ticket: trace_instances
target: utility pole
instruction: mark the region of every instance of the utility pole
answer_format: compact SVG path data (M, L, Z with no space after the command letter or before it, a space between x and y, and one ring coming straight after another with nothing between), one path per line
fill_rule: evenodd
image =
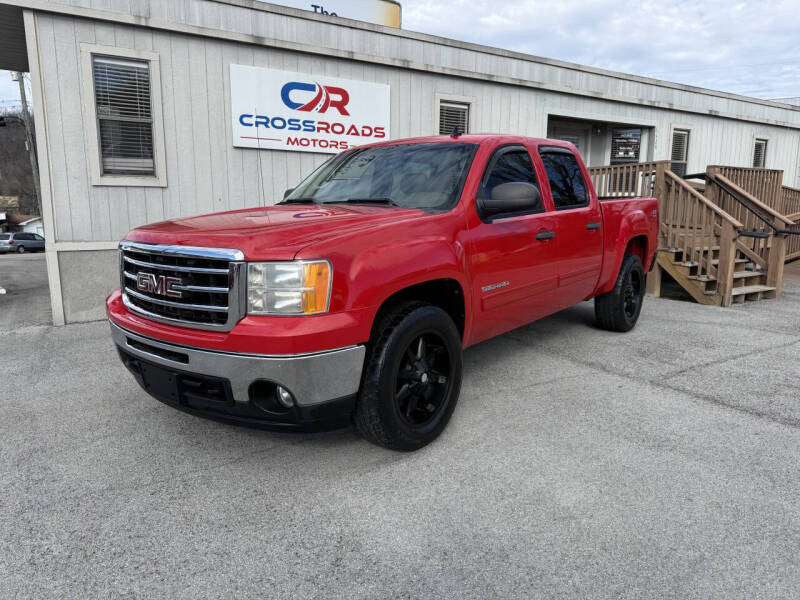
M19 86L22 108L22 112L26 135L26 143L28 150L33 176L38 215L42 218L41 193L38 164L35 145L34 146L30 113L29 115L24 76L23 72L15 72L12 77L16 76Z

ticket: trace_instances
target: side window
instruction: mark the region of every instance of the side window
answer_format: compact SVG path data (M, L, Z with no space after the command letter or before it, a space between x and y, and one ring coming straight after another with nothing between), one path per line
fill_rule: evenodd
M40 241L44 241L44 239L41 235L37 234L33 234L35 240Z
M514 182L529 183L539 188L531 158L527 150L521 147L508 150L501 149L490 162L489 166L483 178L480 193L485 197L491 196L492 190L500 184ZM540 204L534 211L545 211L540 199Z
M577 160L571 153L561 152L549 152L545 150L539 153L545 168L550 186L553 199L556 210L589 206L590 196L583 175Z

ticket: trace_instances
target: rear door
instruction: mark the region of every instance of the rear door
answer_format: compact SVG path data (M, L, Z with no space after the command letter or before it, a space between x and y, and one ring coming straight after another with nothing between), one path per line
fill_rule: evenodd
M524 212L507 214L489 219L480 217L476 209L472 215L467 246L472 283L473 312L476 316L473 325L472 342L489 338L527 323L552 312L552 296L557 286L554 265L556 250L555 233L556 217L542 193L542 203L538 208ZM497 148L488 161L477 194L491 194L493 187L508 182L521 182L533 184L541 190L529 150L521 145L510 145Z
M578 159L568 148L540 146L538 150L547 178L547 182L557 216L558 234L557 244L558 250L555 264L558 283L557 303L562 307L571 306L589 297L594 290L599 277L602 264L603 241L602 218L598 200L594 194Z

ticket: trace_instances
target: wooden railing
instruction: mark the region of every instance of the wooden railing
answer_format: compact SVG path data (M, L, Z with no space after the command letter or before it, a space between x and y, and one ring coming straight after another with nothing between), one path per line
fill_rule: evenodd
M766 285L776 288L776 295L781 296L784 264L787 259L788 245L795 236L786 234L786 230L794 226L793 222L774 208L778 203L774 198L771 206L719 172L720 167L709 167L708 172L715 179L709 179L706 194L710 200L743 223L737 247L741 252L759 266L766 275ZM770 193L768 188L764 193Z
M776 289L776 295L780 295L784 260L790 257L800 257L800 237L781 233L792 223L780 210L795 210L795 221L800 229L800 190L782 186L783 171L717 166L708 168L708 174L716 176L716 182L710 179L702 186L688 182L671 172L669 160L646 163L589 167L590 176L599 198L655 196L658 200L660 220L659 247L670 251L685 266L690 267L691 276L682 285L692 287L691 278L701 282L717 282L714 294L721 305L727 306L732 303L737 258L746 257L754 274L764 274L766 285ZM705 292L690 291L698 301L703 301Z
M774 210L782 212L781 206L783 171L766 169L723 166L708 166L707 172L724 176L751 195Z
M782 202L780 212L793 222L793 227L795 230L800 229L800 189L784 186L782 187ZM787 261L800 258L800 235L790 235L787 239Z
M717 292L721 297L721 305L726 306L731 305L738 232L743 224L727 213L671 171L665 171L664 191L658 203L665 206L660 212L662 236L666 247L673 251L679 250L683 257L683 264L696 265L696 275L699 280L717 278ZM715 261L713 248L719 245L718 260Z
M782 189L780 206L776 209L781 213L785 215L790 219L794 221L800 220L800 189L794 188L787 186L783 186Z
M590 177L598 196L602 198L656 196L656 187L657 172L667 170L669 166L669 161L656 161L658 162L636 163L620 165L613 165L589 168Z

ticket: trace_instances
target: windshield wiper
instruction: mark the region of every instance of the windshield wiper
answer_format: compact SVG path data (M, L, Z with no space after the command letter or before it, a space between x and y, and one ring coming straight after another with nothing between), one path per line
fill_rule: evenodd
M375 197L373 198L352 198L345 200L337 200L325 203L343 203L366 204L381 204L395 206L400 206L390 198L386 197Z
M314 199L309 197L310 198L295 198L285 199L277 204L315 204L316 202Z

